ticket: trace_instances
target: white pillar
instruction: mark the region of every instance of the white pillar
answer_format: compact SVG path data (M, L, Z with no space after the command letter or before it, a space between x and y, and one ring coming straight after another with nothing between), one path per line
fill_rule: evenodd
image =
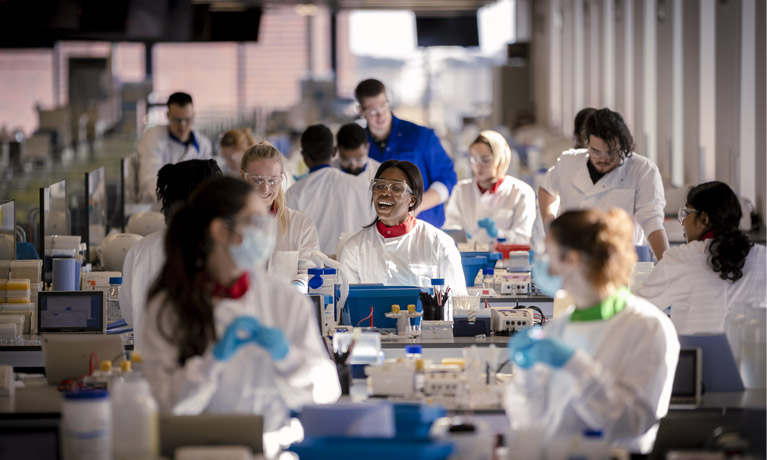
M741 0L741 46L740 123L740 150L738 180L739 188L738 193L742 196L749 199L752 203L756 204L756 127L755 123L756 113L756 101L754 96L756 88L756 7L755 0Z
M672 185L679 187L684 186L684 72L683 39L684 35L683 28L683 0L674 0L672 7L672 106L672 144L671 161Z
M573 81L574 103L574 110L576 114L585 107L585 81L584 77L585 67L584 58L585 54L584 49L584 34L583 30L584 26L584 0L573 0L573 16L574 34L573 38L574 54Z
M656 0L644 0L643 43L643 118L644 140L642 144L644 148L644 154L653 162L657 164L657 45L657 25Z
M562 79L563 77L561 52L562 48L562 24L560 0L550 0L549 4L550 26L549 32L550 36L550 52L549 56L550 74L550 104L549 123L551 128L556 129L561 129L562 125Z
M634 88L634 58L634 4L633 0L623 0L624 18L623 24L624 26L624 39L623 60L625 84L624 88L625 94L625 107L623 115L624 119L629 127L635 135L637 134L633 129L635 125L634 122L635 105Z
M699 49L700 53L699 86L699 122L700 144L700 176L698 182L710 181L715 179L716 152L716 61L715 57L716 49L716 18L715 11L716 7L715 0L700 0L700 26Z
M616 101L615 100L615 49L614 45L615 39L615 21L614 0L602 0L602 35L601 39L602 47L602 76L601 80L602 92L602 105L615 110Z

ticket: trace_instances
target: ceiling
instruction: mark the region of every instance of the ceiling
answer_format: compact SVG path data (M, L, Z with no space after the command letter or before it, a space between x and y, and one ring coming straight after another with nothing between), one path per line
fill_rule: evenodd
M320 6L334 6L340 10L360 9L365 10L402 10L451 12L466 11L475 11L482 6L496 2L493 0L302 0L193 0L194 3L207 3L222 9L233 8L233 9L251 6L260 6L265 8L294 7L298 5L313 4Z

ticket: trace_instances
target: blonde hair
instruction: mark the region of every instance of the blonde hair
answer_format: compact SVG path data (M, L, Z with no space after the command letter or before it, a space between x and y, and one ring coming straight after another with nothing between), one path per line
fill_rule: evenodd
M239 150L245 150L256 143L255 139L248 128L244 128L240 129L235 129L227 131L222 135L220 143L221 147L233 147Z
M637 259L636 252L633 241L634 222L625 210L618 208L612 208L606 212L594 210L567 211L552 222L548 232L561 248L575 250L581 253L587 266L587 279L597 287L604 287L611 283L617 286L627 286L632 268Z
M257 160L276 160L280 163L281 176L285 176L284 168L285 168L283 156L281 152L273 145L266 141L262 141L248 148L243 155L241 161L241 168L244 172L248 164ZM281 225L284 230L287 226L287 211L285 193L281 184L274 202L274 209Z
M494 158L494 162L495 176L499 178L505 176L510 166L511 158L511 151L509 146L503 135L495 131L489 130L485 130L480 132L479 136L471 143L470 147L481 143L487 145L490 149Z

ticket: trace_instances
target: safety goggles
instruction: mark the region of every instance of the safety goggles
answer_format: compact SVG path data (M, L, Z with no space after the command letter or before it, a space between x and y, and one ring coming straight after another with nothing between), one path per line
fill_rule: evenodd
M495 158L491 156L469 155L469 159L472 164L476 164L484 166L487 166L492 164Z
M265 183L269 186L275 186L281 183L281 176L269 176L253 175L246 172L242 171L243 176L245 180L254 185L259 187Z
M368 157L363 155L362 157L340 158L339 159L340 164L346 168L353 167L362 167L366 164Z
M590 146L588 146L588 152L590 156L595 157L606 157L612 159L617 157L620 156L620 152L617 150L611 150L607 152L603 152L595 150Z
M194 121L194 117L182 118L173 117L169 119L170 123L176 124L179 125L186 124L184 125L189 125Z
M381 106L376 108L372 108L362 109L360 106L362 117L375 117L381 114L388 112L389 108L388 101Z
M371 181L370 190L374 193L383 193L387 189L392 196L401 196L406 193L413 194L412 189L405 182L399 181L392 181L381 179L374 179Z
M699 213L699 211L697 210L691 209L683 206L679 208L678 213L678 220L681 225L683 225L683 221L684 221L686 217L692 214Z

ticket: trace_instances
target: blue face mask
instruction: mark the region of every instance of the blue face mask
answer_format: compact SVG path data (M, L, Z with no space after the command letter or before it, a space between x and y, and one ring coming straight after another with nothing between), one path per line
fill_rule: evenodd
M555 297L556 292L562 289L563 281L562 277L555 275L550 275L548 270L549 268L549 261L547 257L535 258L532 269L532 281L539 291L550 297Z
M262 266L271 256L276 244L276 235L272 226L268 225L263 227L249 226L242 232L242 236L243 240L241 244L229 246L229 252L232 259L237 267L242 270L248 270L258 266Z

